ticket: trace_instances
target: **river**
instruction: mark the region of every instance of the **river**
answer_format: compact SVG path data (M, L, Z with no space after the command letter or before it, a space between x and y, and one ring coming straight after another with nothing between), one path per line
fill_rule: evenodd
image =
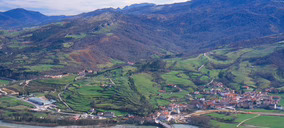
M52 127L36 126L24 125L18 124L8 123L1 121L0 122L0 128L50 128ZM118 125L110 127L111 128L158 128L155 126L143 126L127 125ZM102 128L99 126L59 126L57 127L53 127L56 128ZM188 125L178 124L174 124L173 127L176 128L199 128L194 126Z

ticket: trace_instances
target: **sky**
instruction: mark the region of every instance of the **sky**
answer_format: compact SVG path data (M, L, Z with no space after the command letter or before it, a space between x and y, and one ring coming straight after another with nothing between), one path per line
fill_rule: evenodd
M111 7L116 8L120 7L121 8L122 8L128 5L139 3L148 3L163 4L167 4L183 2L187 1L189 0L0 0L0 11L5 11L16 8L24 8L28 10L38 11L46 15L74 15L79 14L85 12L89 12L98 9Z

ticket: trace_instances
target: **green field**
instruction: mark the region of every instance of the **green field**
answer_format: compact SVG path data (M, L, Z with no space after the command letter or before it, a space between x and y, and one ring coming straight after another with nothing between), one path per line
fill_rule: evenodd
M100 68L110 68L114 66L124 64L125 62L117 60L111 59L111 61L104 64L99 64L97 65L99 69Z
M4 108L17 109L17 110L21 109L34 108L34 106L33 105L22 101L15 98L9 97L3 97L1 98L0 99L0 108Z
M10 81L4 80L0 80L0 86L6 85L10 83Z
M40 72L49 71L53 69L60 68L64 68L64 66L60 65L38 65L34 66L25 66L23 67L29 69L25 71L32 72Z
M68 75L70 76L66 76L61 78L57 78L53 79L51 78L40 80L38 80L38 82L46 84L53 84L62 85L69 84L73 82L74 82L76 75Z
M260 112L273 113L284 113L283 111L279 110L274 110L260 109L252 109L254 110L241 109L242 111L251 112Z
M247 125L253 125L257 127L261 127L265 128L263 127L270 128L283 128L284 124L284 117L274 116L262 116L255 118L244 123Z
M219 127L220 128L235 128L238 124L244 120L249 119L256 116L257 115L251 114L231 114L229 115L214 113L210 114L208 114L206 115L212 118L211 123L215 126ZM243 128L243 126L240 127Z
M206 115L212 118L211 123L215 126L219 127L220 128L234 128L241 122L247 119L251 119L247 121L240 126L242 128L252 127L265 128L281 128L284 126L283 121L284 117L274 116L262 116L256 117L256 115L254 114L231 114L227 115L225 114L211 113L213 114L208 114ZM271 113L273 113L270 111L266 111ZM265 112L260 110L258 110L262 112ZM254 111L257 112L259 112L258 111ZM255 117L257 118L252 118Z
M187 59L184 60L176 61L176 63L174 67L174 69L181 70L197 71L199 67L208 62L208 60L205 56L201 55L197 56L199 57Z
M196 95L192 96L192 93L197 90L204 89L211 81L222 82L225 86L240 92L254 91L252 90L262 91L267 88L274 87L279 89L284 88L279 86L284 82L284 74L281 65L277 65L281 59L275 58L274 54L278 54L280 50L284 50L284 44L275 43L277 44L269 44L252 48L238 49L227 48L219 49L190 57L161 59L163 57L155 57L151 60L137 62L135 65L119 67L119 66L126 63L115 59L110 59L104 64L95 65L99 71L93 74L88 74L85 78L72 74L63 78L53 79L40 79L31 81L28 87L23 87L19 85L20 82L11 84L6 81L1 80L0 85L6 84L12 88L23 93L49 94L54 96L54 98L58 98L57 94L62 92L62 98L73 110L81 112L86 112L93 108L99 111L112 111L120 115L130 114L146 115L154 111L161 106L166 106L171 103L189 103L189 98L204 98L208 99L219 98L218 96L210 97L206 95ZM46 73L63 69L69 66L77 65L70 58L71 54L65 54L60 51L55 54L51 53L39 60L33 58L41 53L37 53L31 56L25 55L17 55L15 62L22 63L25 71L33 72ZM214 124L223 127L235 126L241 121L255 115L235 115L211 114ZM72 38L81 39L82 34L77 35L68 35ZM66 48L70 47L74 44L68 43L59 44ZM58 102L58 106L62 109L66 109L62 103ZM36 65L33 64L25 65L25 63L32 63L37 61L41 63ZM244 89L243 86L250 86L249 90ZM52 64L55 63L54 59L58 59L57 64ZM281 101L280 105L284 105L284 100ZM283 98L283 94L276 94ZM252 110L255 111L266 111L268 110ZM22 107L13 106L17 109ZM268 111L272 112L278 111Z
M213 120L210 122L214 125L213 126L220 128L235 128L236 126L236 124L225 123L214 120Z
M65 48L69 48L73 46L74 44L74 42L65 42L67 43L63 43L63 47Z
M80 39L85 38L87 35L88 34L82 33L78 34L76 34L66 35L65 38L67 38Z
M174 84L186 87L196 88L196 86L193 82L188 79L188 76L185 75L180 72L174 71L167 73L162 75L161 77L165 80L167 84Z
M143 95L147 97L148 98L149 98L151 94L152 95L157 94L160 87L159 86L159 85L151 81L153 80L153 79L151 75L149 74L142 73L144 74L137 74L133 76L133 77L135 84L136 87L138 92Z
M139 110L147 111L160 106L165 106L172 102L185 103L188 94L212 81L222 81L228 87L238 90L242 90L242 86L247 85L251 87L251 90L243 90L244 91L260 90L272 86L275 82L270 81L265 75L269 74L277 80L281 80L283 79L277 68L269 63L259 65L254 58L256 58L258 53L260 58L268 57L272 54L276 47L282 47L282 44L275 44L267 46L271 48L265 48L266 46L247 49L219 49L205 54L201 54L193 58L174 58L162 60L167 63L166 64L164 69L149 71L141 71L140 66L128 66L100 73L96 75L80 80L72 82L73 78L62 82L54 80L48 81L50 80L39 81L42 83L63 84L72 83L72 86L68 88L68 91L63 92L64 100L75 110L84 112L94 107L101 111L115 111L118 113L125 113L127 108L127 113L134 113ZM227 126L235 125L239 122L254 115L233 115L227 116L218 114L220 115L212 115L220 117L213 117L219 120L214 121L215 125L218 121L220 126ZM116 64L123 64L121 61L111 60L110 62L103 65L99 65L100 68L106 68L114 66ZM220 120L232 120L231 124L227 122L220 122ZM167 86L170 84L178 85L176 87ZM205 95L199 95L195 97L201 98ZM259 54L260 52L267 52L267 54ZM149 107L144 109L143 106L147 106ZM149 67L149 69L153 69L153 67Z

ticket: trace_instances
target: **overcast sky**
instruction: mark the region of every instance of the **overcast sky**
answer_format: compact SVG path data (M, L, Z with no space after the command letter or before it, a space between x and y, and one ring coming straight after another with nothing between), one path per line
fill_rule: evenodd
M187 0L0 0L0 11L4 11L16 8L24 8L30 10L39 11L47 15L72 15L79 14L79 13L92 11L98 9L110 7L118 8L117 7L123 8L124 6L133 4L138 3L149 3L162 4L166 4L182 2L189 1Z

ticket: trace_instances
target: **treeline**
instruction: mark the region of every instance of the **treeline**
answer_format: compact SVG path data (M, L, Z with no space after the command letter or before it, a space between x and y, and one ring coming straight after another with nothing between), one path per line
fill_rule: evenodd
M215 126L213 126L211 122L210 123L211 118L206 116L193 116L187 119L187 123L190 125L198 126L200 128L218 128Z
M138 117L139 116L132 118L127 118L127 119L122 117L120 118L102 120L90 119L85 119L75 120L68 116L64 117L65 116L55 114L47 113L41 112L43 113L33 113L30 111L14 111L6 110L2 109L1 111L0 109L0 120L4 120L2 121L7 122L15 123L31 125L44 126L63 126L80 125L84 126L89 125L103 125L103 126L107 125L112 126L110 125L125 124L148 125L152 125L150 126L156 125L158 126L152 118ZM46 116L41 116L41 115L45 115Z
M154 60L150 60L143 62L138 63L137 66L140 72L149 71L154 72L159 71L163 71L161 70L165 69L166 65L166 61L165 63L162 59L152 59Z
M51 126L64 125L68 126L69 125L91 125L110 124L114 124L118 123L118 121L109 119L110 120L97 120L87 119L77 120L71 119L67 117L63 117L63 119L61 115L53 115L49 113L39 113L35 114L31 112L27 111L8 111L10 112L4 111L6 112L1 111L0 114L0 120L2 120L7 122L24 123L22 124L38 125ZM41 114L44 115L48 114L48 116L40 116Z
M153 104L152 106L149 101L150 100L146 100L148 99L143 95L140 93L139 93L137 89L133 78L131 77L129 77L129 83L131 90L132 90L140 96L140 100L139 103L141 104L137 105L136 104L138 111L134 112L137 114L143 116L145 116L153 112L154 112Z

